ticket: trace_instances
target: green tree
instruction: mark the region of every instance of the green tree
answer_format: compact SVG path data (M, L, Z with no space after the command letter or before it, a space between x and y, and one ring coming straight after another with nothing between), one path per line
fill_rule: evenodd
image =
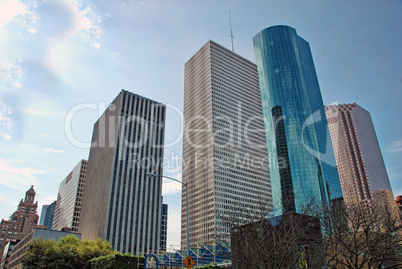
M114 253L112 254L91 259L92 260L88 261L88 266L93 269L126 269L137 268L137 266L141 268L143 267L144 261L144 257L142 256L138 256L127 254Z
M71 235L61 238L59 242L52 240L43 240L42 238L34 239L30 246L27 250L22 260L23 268L28 269L34 268L41 269L49 268L60 269L68 269L87 268L87 261L100 256L105 256L114 253L113 249L109 242L105 242L100 239L93 241L86 241L80 242L74 235Z

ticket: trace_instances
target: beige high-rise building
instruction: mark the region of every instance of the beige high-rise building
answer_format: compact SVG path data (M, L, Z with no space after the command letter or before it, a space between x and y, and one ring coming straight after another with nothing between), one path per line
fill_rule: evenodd
M373 202L381 206L385 205L393 209L395 204L390 183L370 113L355 103L351 104L343 104L326 106L326 113L329 125L330 134L334 148L335 155L345 203L348 205L357 204L368 206Z
M81 212L81 208L84 189L88 160L81 160L75 167L60 184L58 194L54 215L52 230L60 230L66 227L71 228L72 232L77 232L79 227Z
M257 70L256 65L248 60L210 40L185 64L184 109L183 168L183 181L188 183L189 195L189 240L190 247L197 247L201 244L217 240L224 241L229 240L229 230L232 226L249 222L263 211L268 212L272 205L267 152L261 101ZM185 188L183 188L182 197L182 208L181 239L182 249L186 248L186 205Z

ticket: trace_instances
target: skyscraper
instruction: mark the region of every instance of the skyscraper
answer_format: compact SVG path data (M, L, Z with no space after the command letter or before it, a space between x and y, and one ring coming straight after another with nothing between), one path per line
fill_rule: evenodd
M167 232L168 214L168 205L166 204L162 204L162 210L161 229L161 245L160 250L162 251L166 251L167 239Z
M30 189L25 192L25 198L20 201L18 208L10 217L9 221L2 219L0 226L0 254L2 254L5 246L8 242L15 242L22 239L30 233L37 226L39 218L37 211L38 203L35 199L36 193L32 185Z
M272 206L267 154L257 72L256 65L248 60L212 41L208 41L185 65L184 108L183 169L183 182L188 182L189 198L189 223L190 247L198 247L202 244L216 240L229 240L229 227L236 222L234 217L241 213L249 213L256 207L265 207L267 211ZM186 248L186 207L185 188L183 188L182 197L182 207L181 240L182 248Z
M369 112L355 103L349 104L330 105L325 107L329 124L329 128L334 149L341 184L344 195L346 205L371 203L372 199L378 203L394 209L395 205L392 190L372 120Z
M161 179L146 177L147 172L162 175L162 166L165 124L165 105L127 91L122 90L105 112L94 125L93 135L88 164L79 230L82 234L82 239L95 239L99 237L110 242L115 250L125 253L137 254L148 251L156 251L160 249L162 212Z
M86 174L88 162L87 160L81 160L60 184L58 194L56 206L54 213L54 216L52 228L54 230L60 230L65 227L71 228L71 231L77 232L79 227L81 212L82 200L85 184Z
M284 211L293 211L300 213L311 204L318 204L342 197L342 193L331 141L328 132L327 122L321 94L309 45L305 40L298 36L295 29L287 26L273 26L265 29L256 35L253 40L259 78L268 152L273 155L270 159L270 170L274 210L277 216Z
M55 201L49 205L44 205L42 206L42 210L40 218L40 222L39 225L47 226L46 227L46 229L51 230L52 228L54 216L55 209L56 205L56 201Z

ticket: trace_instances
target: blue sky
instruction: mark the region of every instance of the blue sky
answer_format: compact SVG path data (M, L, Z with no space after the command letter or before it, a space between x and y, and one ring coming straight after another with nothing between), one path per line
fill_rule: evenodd
M254 62L252 37L266 27L279 24L291 25L310 44L325 105L333 102L358 104L371 112L395 197L402 194L402 105L401 45L402 41L402 1L396 1L232 1L165 1L81 1L33 0L29 1L2 0L0 6L0 218L8 218L30 185L34 185L40 206L51 202L57 197L58 185L80 160L88 158L88 148L78 148L65 134L69 129L79 141L90 142L94 123L102 107L109 104L122 88L180 109L183 107L184 63L210 39L230 48L228 11L231 10L235 52ZM166 141L173 144L165 149L165 157L170 158L164 174L181 179L180 162L175 161L181 154L181 141L173 143L180 135L180 115L170 107L167 117ZM180 184L167 181L164 185L164 198L169 204L168 244L180 244ZM97 109L79 110L70 121L65 118L78 104L88 108L88 104Z

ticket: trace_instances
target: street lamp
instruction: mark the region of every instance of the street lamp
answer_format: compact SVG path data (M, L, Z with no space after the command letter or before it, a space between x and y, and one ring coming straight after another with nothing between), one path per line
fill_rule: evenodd
M188 203L188 186L187 182L185 183L182 182L174 178L166 176L163 176L156 174L148 172L146 175L146 176L151 177L158 177L167 178L175 181L179 183L180 183L186 187L186 229L187 233L186 236L186 240L187 256L191 255L190 254L189 243L189 222Z

